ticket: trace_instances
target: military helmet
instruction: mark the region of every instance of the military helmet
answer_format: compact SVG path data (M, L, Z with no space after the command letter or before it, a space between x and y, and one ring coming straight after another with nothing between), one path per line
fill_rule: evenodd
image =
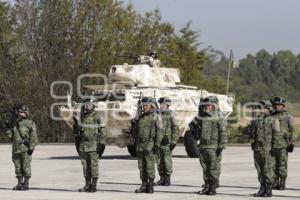
M218 103L218 98L215 96L209 96L205 98L204 98L202 102L208 104L213 104L217 105Z
M158 59L157 53L154 51L153 51L149 53L149 56L155 59Z
M162 97L160 98L159 98L158 102L161 104L165 104L169 106L171 105L171 99L167 97Z
M280 97L276 97L270 101L273 103L271 104L276 105L281 105L286 106L286 100L284 98Z
M145 104L150 103L153 108L157 107L156 106L156 102L155 98L149 97L143 97L141 101L144 105Z
M20 113L29 113L30 111L29 107L23 104L21 106L20 104L17 108L17 112Z
M273 106L271 102L267 100L263 100L258 102L265 108L269 109L271 112L273 110Z

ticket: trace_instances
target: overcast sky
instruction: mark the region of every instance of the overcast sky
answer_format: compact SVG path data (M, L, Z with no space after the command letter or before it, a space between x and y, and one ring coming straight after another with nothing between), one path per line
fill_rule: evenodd
M228 55L231 48L234 50L235 57L239 59L246 56L247 53L254 53L263 48L271 52L277 51L283 49L288 49L298 54L300 53L300 0L123 0L126 6L130 1L138 11L142 13L157 8L161 11L163 21L166 21L174 24L177 30L182 27L191 19L193 23L193 29L200 31L200 41L204 43L203 48L210 45L215 49L221 50Z

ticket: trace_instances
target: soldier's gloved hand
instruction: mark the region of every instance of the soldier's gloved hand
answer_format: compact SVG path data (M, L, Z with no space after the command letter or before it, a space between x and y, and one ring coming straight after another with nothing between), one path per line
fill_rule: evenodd
M30 144L30 140L26 137L22 140L22 142L25 146L29 148Z
M222 153L223 149L224 148L218 147L216 150L216 155L218 156Z
M159 149L160 147L156 145L154 145L153 152L155 155L159 155Z
M28 155L32 156L31 155L33 154L34 150L33 148L32 150L29 150L27 151Z
M273 156L275 156L277 154L277 150L273 148L270 150L270 155Z
M97 152L99 159L100 159L105 149L105 144L99 143L97 145Z
M176 143L171 143L170 146L170 150L173 151L176 146Z
M287 152L292 153L294 149L294 144L292 143L290 143L287 148Z

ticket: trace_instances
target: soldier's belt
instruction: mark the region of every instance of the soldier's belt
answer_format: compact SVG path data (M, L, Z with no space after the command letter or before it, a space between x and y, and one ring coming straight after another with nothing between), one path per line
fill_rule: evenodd
M140 138L139 137L138 142L144 143L153 142L153 140L152 139L144 138Z
M211 143L211 141L210 140L206 140L202 139L201 141L200 139L200 145L210 145Z

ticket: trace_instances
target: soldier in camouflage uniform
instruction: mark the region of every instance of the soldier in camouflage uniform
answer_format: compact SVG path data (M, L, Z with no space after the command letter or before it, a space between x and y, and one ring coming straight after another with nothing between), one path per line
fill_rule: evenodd
M212 195L216 195L216 185L219 179L218 158L221 154L227 142L226 121L222 116L218 110L218 98L210 96L202 100L202 105L199 105L204 107L204 111L200 113L195 118L189 125L193 135L195 139L200 140L199 147L199 151L200 163L203 169L203 177L205 184L205 186L203 190L199 192L199 194Z
M170 177L172 173L172 151L175 147L178 139L179 137L179 128L177 124L173 115L173 111L169 110L169 106L171 105L171 99L164 97L165 98L160 98L158 102L160 103L160 112L162 120L163 127L162 134L163 134L161 144L160 146L159 153L156 157L157 166L160 177L160 180L154 184L157 185L170 186L171 184Z
M18 180L18 184L12 190L29 190L29 180L31 176L31 167L32 155L35 148L38 143L38 139L37 134L35 122L29 118L29 108L25 105L19 105L18 107L13 109L13 115L17 119L12 119L13 122L11 124L7 123L6 128L6 132L11 139L12 143L12 159L15 166L15 173Z
M275 120L275 124L277 124L279 131L275 133L273 141L271 153L275 156L275 167L274 189L284 190L285 188L286 180L288 172L287 164L288 160L288 152L292 152L297 135L296 134L294 126L293 117L288 112L285 108L286 104L286 100L280 97L275 97L272 101L273 107L274 105L275 111L273 115L272 115Z
M80 120L76 121L76 119L74 125L75 134L75 139L77 142L77 150L83 167L83 171L85 179L85 186L78 191L80 192L96 192L97 190L98 170L99 172L98 160L101 156L105 147L106 137L106 131L100 114L95 111L95 105L92 103L97 101L93 99L86 100L81 113Z
M259 116L252 120L250 127L250 136L253 140L251 145L254 155L255 166L257 170L258 175L258 179L260 183L260 188L258 192L254 194L254 197L272 197L272 186L274 175L273 167L274 163L274 157L271 156L270 152L272 145L272 140L275 132L279 130L275 126L274 120L271 116L272 110L272 104L268 101L262 101L258 103L262 104L261 105L261 112Z
M134 191L137 193L154 193L153 185L154 187L155 169L155 154L158 154L162 137L162 123L160 115L155 111L156 106L155 103L155 99L148 97L144 97L142 100L143 108L144 112L139 118L137 122L136 143L136 149L138 161L138 166L140 173L140 177L142 184L140 188Z

